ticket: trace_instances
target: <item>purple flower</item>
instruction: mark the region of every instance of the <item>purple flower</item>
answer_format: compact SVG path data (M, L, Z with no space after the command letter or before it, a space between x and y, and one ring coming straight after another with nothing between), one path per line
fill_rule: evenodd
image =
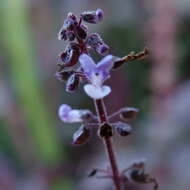
M91 57L86 54L82 54L79 58L80 64L84 71L84 73L90 84L86 84L84 87L84 89L88 96L89 96L94 99L100 99L106 96L111 92L111 88L108 86L102 84L110 77L110 70L112 69L113 65L113 58L115 58L111 55L108 55L105 57L97 64L93 61Z
M68 123L84 122L90 120L91 118L92 112L88 110L84 109L72 109L69 105L65 104L62 104L59 109L58 112L60 118L63 122ZM88 115L88 119L87 117Z

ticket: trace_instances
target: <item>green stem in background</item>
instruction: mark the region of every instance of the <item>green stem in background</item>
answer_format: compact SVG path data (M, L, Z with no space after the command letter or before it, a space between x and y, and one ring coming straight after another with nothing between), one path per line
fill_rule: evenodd
M121 190L121 185L119 172L116 160L113 149L112 141L111 137L104 137L103 139L107 153L108 157L112 170L113 179L115 187L115 190ZM99 118L100 123L104 123L108 122L106 107L105 107L103 99L98 99L100 100L94 100L96 111Z
M1 3L3 7L3 15L2 22L3 20L4 39L3 37L6 48L9 66L11 71L10 77L13 83L14 91L16 95L23 111L23 118L25 118L28 126L33 137L33 143L35 147L36 153L36 157L40 160L46 163L57 163L63 155L62 153L64 148L58 143L56 133L54 128L55 126L52 121L51 117L47 110L48 110L47 106L44 100L43 90L43 86L39 84L39 76L37 76L37 67L33 49L32 47L31 32L29 21L27 13L27 6L25 0L6 0Z

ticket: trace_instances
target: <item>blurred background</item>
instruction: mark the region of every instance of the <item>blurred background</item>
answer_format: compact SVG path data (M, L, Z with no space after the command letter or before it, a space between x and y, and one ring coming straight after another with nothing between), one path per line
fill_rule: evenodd
M112 94L106 98L108 112L112 113L123 106L132 106L140 108L141 112L135 121L131 124L134 130L131 137L125 138L114 135L115 147L120 170L125 169L132 161L145 158L147 162L147 169L151 175L157 178L162 190L190 190L190 126L190 67L189 63L190 55L189 51L190 45L190 0L177 1L173 0L112 0L108 1L90 0L0 0L0 32L1 36L0 45L0 190L93 190L97 189L110 190L111 186L110 180L100 180L86 177L92 168L106 168L108 164L101 141L98 137L93 137L90 142L83 146L77 147L71 145L72 133L78 129L79 125L68 125L61 122L58 117L57 111L60 104L66 103L76 108L91 108L94 112L93 103L84 93L82 89L71 95L65 92L65 84L58 81L54 75L57 69L58 55L65 47L65 42L57 40L57 34L68 12L72 12L78 15L85 10L103 9L105 13L104 21L97 25L89 25L90 31L99 32L105 41L111 48L111 54L121 57L133 51L141 51L146 45L150 51L150 57L142 61L132 62L114 72L112 78L108 82L112 87ZM152 189L152 185L143 185L133 188L137 190ZM95 59L101 59L96 55Z

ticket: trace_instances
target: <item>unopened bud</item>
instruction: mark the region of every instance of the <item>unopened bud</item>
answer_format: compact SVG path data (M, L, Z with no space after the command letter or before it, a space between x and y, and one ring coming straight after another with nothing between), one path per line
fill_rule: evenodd
M66 30L62 27L59 32L58 35L58 39L61 40L65 40L66 42L67 38L67 30Z
M67 19L65 19L63 26L65 29L70 30L74 30L75 26L78 24L77 19L77 17L72 13L68 13Z
M68 79L66 86L66 91L69 92L73 92L78 88L79 82L79 78L77 74L72 74Z
M108 53L109 51L109 46L105 44L105 43L102 39L99 34L95 33L93 33L88 37L87 42L87 44L92 48L98 53L102 55L104 55Z
M116 127L116 131L117 131L119 135L124 136L128 136L131 132L132 129L130 125L129 125L125 123L119 122L116 124L114 124L115 129Z
M90 136L90 130L83 125L73 134L73 144L78 145L84 144L85 143L89 140Z
M75 43L70 43L68 47L67 45L66 51L63 52L59 55L60 59L64 62L63 66L65 67L69 67L75 65L77 62L80 54L80 50L79 46Z
M70 31L67 33L67 36L69 40L69 41L73 41L75 39L75 35L74 32Z
M125 121L127 121L135 118L139 112L139 109L131 107L126 107L128 108L123 108L121 109L120 118Z
M96 50L99 54L104 56L104 55L108 54L109 50L109 46L104 43L102 44L98 46L97 46Z
M102 21L103 19L103 11L100 9L95 10L97 11L86 11L81 14L81 16L83 20L84 21L88 23L96 24Z

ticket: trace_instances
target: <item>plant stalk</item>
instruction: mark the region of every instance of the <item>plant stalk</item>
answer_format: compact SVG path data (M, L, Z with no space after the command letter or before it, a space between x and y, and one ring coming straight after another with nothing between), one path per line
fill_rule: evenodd
M103 140L107 153L109 161L111 166L113 178L114 183L115 187L115 190L121 190L120 177L118 168L114 152L113 148L112 139L111 137L104 137ZM107 113L105 105L103 99L97 99L99 100L94 100L94 102L97 114L99 118L99 122L102 123L107 123L108 121Z

